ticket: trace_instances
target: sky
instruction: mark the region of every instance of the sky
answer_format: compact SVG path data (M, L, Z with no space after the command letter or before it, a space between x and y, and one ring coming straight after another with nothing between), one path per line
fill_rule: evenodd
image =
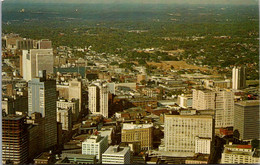
M80 3L125 3L125 2L129 3L152 4L229 4L248 5L258 5L258 0L5 0L3 1L13 3L17 2L34 3L40 2L41 3L73 3L71 4Z

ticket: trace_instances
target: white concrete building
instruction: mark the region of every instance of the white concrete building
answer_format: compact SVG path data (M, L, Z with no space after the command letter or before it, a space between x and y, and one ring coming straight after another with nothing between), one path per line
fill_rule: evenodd
M246 71L244 67L234 67L232 70L232 88L236 90L240 89L244 89L242 88L246 87Z
M206 138L196 137L195 140L195 153L208 154L210 154L211 150L211 145L212 139L210 138Z
M53 67L54 63L53 54L53 49L32 49L28 50L23 50L22 60L23 74L23 79L27 81L32 80L32 78L35 78L39 76L38 74L40 70L46 70L46 73L49 74L53 73Z
M114 134L114 129L112 128L102 128L99 132L101 136L106 137L104 136L108 136L108 144L111 144L112 143L112 139Z
M212 140L210 141L213 141L214 135L214 120L212 116L210 115L165 115L164 142L165 143L163 149L167 152L169 152L180 153L181 157L193 156L196 150L195 145L196 137L207 138Z
M92 114L100 114L107 118L108 116L108 89L107 85L101 82L97 82L89 86L88 90L89 94L89 109Z
M177 102L179 106L183 108L187 108L192 107L192 95L186 95L182 94L184 95L179 95L178 98Z
M193 92L193 99L192 108L196 109L197 110L215 110L215 122L216 120L215 126L216 128L227 127L232 127L234 124L234 93L228 90L219 90L221 89L210 90L206 89L202 90L198 90L194 89Z
M131 157L130 148L128 147L119 147L118 145L116 146L110 146L102 155L102 164L131 164Z
M73 79L69 81L69 98L67 99L71 100L74 99L78 99L79 101L79 112L81 112L82 106L82 84L81 80L75 79Z
M224 150L222 154L221 160L221 164L259 164L260 162L260 157L256 155L260 155L259 154L259 151L253 150L251 145L243 145L233 144L235 145L230 144L228 145L224 145ZM258 151L258 154L257 153Z
M100 163L102 159L102 154L107 150L108 146L108 138L107 136L103 137L99 135L91 135L90 138L86 139L83 143L82 141L82 154L91 155L96 155L96 158Z

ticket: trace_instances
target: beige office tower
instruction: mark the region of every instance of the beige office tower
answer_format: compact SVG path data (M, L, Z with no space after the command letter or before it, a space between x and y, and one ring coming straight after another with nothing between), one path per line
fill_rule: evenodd
M238 102L235 104L234 121L234 130L238 130L238 131L240 135L239 139L242 140L249 140L258 139L260 138L259 129L259 105L260 101L258 100L247 100L245 101Z
M69 81L69 97L68 99L70 100L75 99L79 99L79 113L81 112L82 106L82 83L81 81L76 79L73 79Z
M192 156L195 154L196 150L196 143L197 137L211 139L212 142L214 139L214 121L213 116L209 115L165 115L165 129L164 127L165 136L164 134L165 150L167 152L171 152L178 153L183 157Z
M102 83L94 83L88 87L89 97L89 109L92 114L98 114L102 115L107 118L108 116L108 88L106 84Z
M27 81L32 80L32 78L35 78L39 76L38 74L40 70L46 70L47 75L53 73L53 50L51 49L33 49L29 50L23 50L22 60L23 72L23 79L25 79Z
M237 89L242 89L246 87L246 71L244 67L234 67L232 71L232 89L239 90Z
M121 141L123 142L130 143L139 143L140 146L142 150L147 150L152 149L153 145L153 124L123 124L122 131Z
M222 90L218 89L212 90L204 89L202 90L193 90L193 99L192 108L196 109L197 110L215 110L215 120L216 122L215 127L217 128L228 127L232 127L234 124L234 93L228 90Z

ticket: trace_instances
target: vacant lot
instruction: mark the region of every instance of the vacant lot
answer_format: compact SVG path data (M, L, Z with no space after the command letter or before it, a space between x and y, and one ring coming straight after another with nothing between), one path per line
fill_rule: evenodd
M197 66L188 64L184 61L163 61L158 63L154 62L147 62L148 65L152 65L157 67L158 68L165 70L168 70L172 68L170 67L175 67L173 68L177 70L186 69L198 69L202 71L209 70L208 68L199 67Z

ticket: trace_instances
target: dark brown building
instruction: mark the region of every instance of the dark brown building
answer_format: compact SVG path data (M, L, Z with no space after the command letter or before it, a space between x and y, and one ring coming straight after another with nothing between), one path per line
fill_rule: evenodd
M27 127L25 122L26 120L25 116L13 115L9 115L2 118L2 128L3 132L2 137L2 163L5 164L9 162L15 164L24 164L28 163L28 136Z

